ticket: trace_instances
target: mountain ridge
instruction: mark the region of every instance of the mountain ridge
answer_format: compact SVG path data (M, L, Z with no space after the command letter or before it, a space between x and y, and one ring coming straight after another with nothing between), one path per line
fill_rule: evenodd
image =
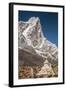
M26 47L31 46L35 51L37 53L43 57L44 55L42 54L47 53L48 53L47 56L50 56L52 58L53 55L57 57L54 58L58 58L57 55L58 53L57 46L51 42L46 39L48 38L44 37L44 35L42 33L42 27L41 29L40 19L37 17L31 17L27 22L28 22L26 25L26 21L25 23L24 21L24 26L23 26L22 22L23 24L23 21L20 21L19 24L19 29L20 27L22 28L17 31L19 31L18 34L18 40L19 38L18 42L19 40L18 47L24 49ZM23 32L23 27L24 29L24 30ZM26 27L27 26L27 29Z
M18 56L19 62L18 60L19 65L19 68L22 68L20 69L19 70L19 77L22 78L20 77L24 78L33 77L31 78L36 77L51 77L58 76L58 50L57 46L48 40L44 35L42 31L42 28L41 23L39 17L32 17L27 21L19 21L18 24ZM28 69L28 72L30 75L27 74L26 68ZM20 74L21 72L21 70L23 70L22 75ZM25 73L26 71L26 74L23 73ZM23 68L24 66L24 70Z

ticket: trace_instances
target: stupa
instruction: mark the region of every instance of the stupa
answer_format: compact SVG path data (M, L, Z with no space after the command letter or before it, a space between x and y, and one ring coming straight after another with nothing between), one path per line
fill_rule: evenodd
M55 74L53 70L50 62L46 59L44 63L44 65L41 69L37 74L38 77L51 77L52 75L52 78Z

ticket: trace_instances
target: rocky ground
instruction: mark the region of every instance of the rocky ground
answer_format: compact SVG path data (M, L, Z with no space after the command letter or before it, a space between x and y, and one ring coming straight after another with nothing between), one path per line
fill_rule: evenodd
M18 63L19 61L18 72L18 78L21 79L35 78L44 78L57 77L58 75L58 63L51 63L48 57L48 60L44 58L43 58L35 53L32 53L25 50L20 50L19 48L19 59Z
M31 66L26 66L20 65L18 69L19 69L19 71L18 75L19 73L18 77L19 79L23 79L34 78L43 78L48 77L46 78L54 77L58 77L58 66L56 65L57 66L53 66L53 70L55 74L53 77L52 74L46 75L47 76L41 75L40 76L36 74L41 70L41 67L39 66L35 66L29 67Z

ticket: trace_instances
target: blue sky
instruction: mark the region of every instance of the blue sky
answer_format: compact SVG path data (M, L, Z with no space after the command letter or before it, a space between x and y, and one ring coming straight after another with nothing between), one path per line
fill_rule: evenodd
M18 14L18 21L26 21L30 18L34 16L37 17L41 18L40 19L41 24L42 26L42 30L45 37L50 41L58 46L58 13L46 12L36 12L32 11L34 12L30 11L19 11Z

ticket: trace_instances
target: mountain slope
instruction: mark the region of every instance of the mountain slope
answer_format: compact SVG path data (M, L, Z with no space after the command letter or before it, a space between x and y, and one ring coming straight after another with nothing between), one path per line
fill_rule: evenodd
M49 41L48 40L43 34L42 31L41 22L40 24L40 19L37 17L31 17L28 21L24 22L25 21L19 21L18 26L18 52L19 56L18 54L19 58L18 56L19 62L18 60L19 64L19 78L34 78L38 77L37 78L43 77L47 78L45 77L57 77L58 75L58 49L56 45ZM27 68L27 72L26 70Z

